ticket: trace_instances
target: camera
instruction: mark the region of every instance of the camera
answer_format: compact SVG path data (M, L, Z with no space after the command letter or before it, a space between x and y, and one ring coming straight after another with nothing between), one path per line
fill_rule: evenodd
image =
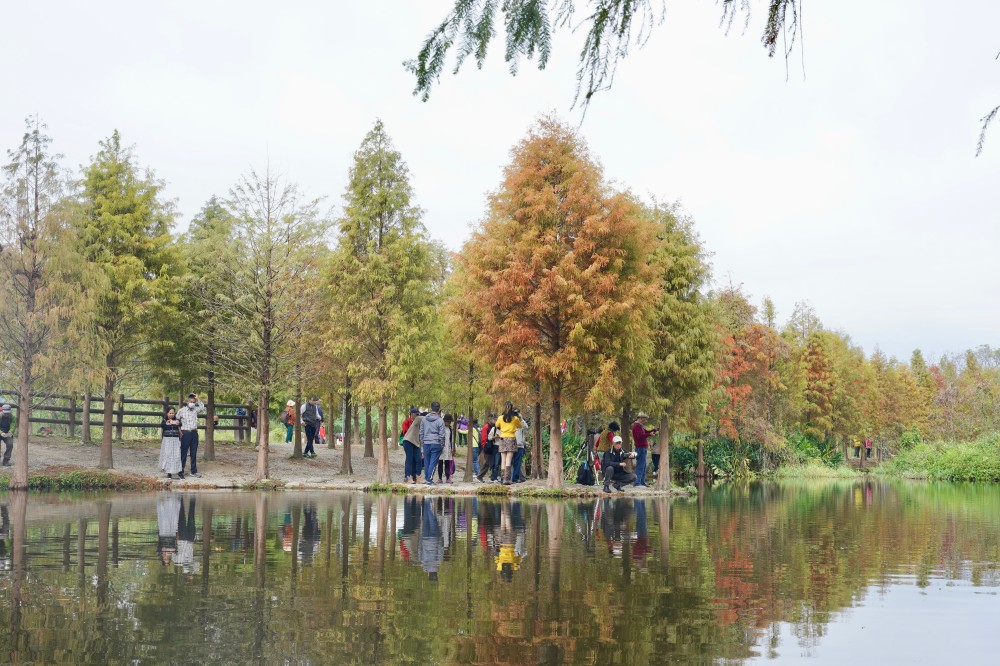
M625 456L629 459L636 459L637 457L637 453L635 452L628 452Z

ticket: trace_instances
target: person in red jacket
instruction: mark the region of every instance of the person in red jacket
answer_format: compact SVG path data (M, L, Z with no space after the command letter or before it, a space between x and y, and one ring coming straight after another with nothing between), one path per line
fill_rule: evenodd
M635 486L646 486L646 479L647 457L649 445L648 442L649 437L658 431L655 429L647 429L645 425L649 417L646 413L640 412L632 426L631 430L634 447L637 455L635 474L636 475Z

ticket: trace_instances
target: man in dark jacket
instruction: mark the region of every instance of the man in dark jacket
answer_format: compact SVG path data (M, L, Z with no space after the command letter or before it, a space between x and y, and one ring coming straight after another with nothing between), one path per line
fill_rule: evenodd
M432 478L432 473L436 468L442 452L445 439L445 424L440 415L440 404L436 401L431 404L431 412L422 419L419 428L419 436L423 450L424 466L425 485L434 485Z
M12 427L13 423L12 416L12 407L8 404L3 404L0 410L0 438L5 447L3 454L2 466L11 466L11 457L13 442Z
M626 452L622 450L622 438L616 435L613 439L612 448L604 453L602 461L602 469L604 476L604 492L609 493L612 483L618 491L623 491L622 484L633 483L636 478L635 474L628 472L625 467L625 461L636 457L635 453Z
M498 451L498 447L495 441L489 438L489 433L494 427L496 418L495 414L491 413L487 415L486 421L480 433L480 444L483 460L476 475L477 480L482 482L484 477L488 472L492 472L491 480L496 481L498 477L496 465L499 458Z

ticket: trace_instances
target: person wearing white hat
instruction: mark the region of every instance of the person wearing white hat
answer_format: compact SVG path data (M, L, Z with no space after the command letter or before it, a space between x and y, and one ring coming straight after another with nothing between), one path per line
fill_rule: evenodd
M0 408L0 438L5 446L2 461L2 466L12 466L10 461L13 445L12 424L12 408L10 404L3 404Z
M625 465L626 460L637 457L635 453L626 452L622 450L622 437L616 434L612 441L612 447L604 453L602 461L602 469L604 477L604 492L611 493L610 487L613 483L617 490L623 491L622 484L633 483L636 478L635 474L628 472Z
M282 412L279 418L280 422L286 426L286 432L285 443L288 444L292 442L295 420L295 412L294 408L296 404L294 400L287 400L286 407Z

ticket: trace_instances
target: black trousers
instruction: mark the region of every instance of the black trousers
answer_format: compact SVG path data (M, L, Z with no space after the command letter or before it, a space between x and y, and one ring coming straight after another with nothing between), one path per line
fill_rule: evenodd
M308 453L315 454L314 445L318 440L319 423L313 424L305 424L306 444L304 454Z
M196 457L199 440L197 430L193 431L181 431L181 454L182 474L186 466L186 460L190 452L190 470L192 474L197 473L197 466Z
M3 442L5 446L2 460L3 464L9 464L12 452L14 436L10 434L10 436L2 438Z
M603 469L604 475L604 484L606 487L612 484L627 484L634 483L637 477L634 473L625 472L616 467L607 467Z

